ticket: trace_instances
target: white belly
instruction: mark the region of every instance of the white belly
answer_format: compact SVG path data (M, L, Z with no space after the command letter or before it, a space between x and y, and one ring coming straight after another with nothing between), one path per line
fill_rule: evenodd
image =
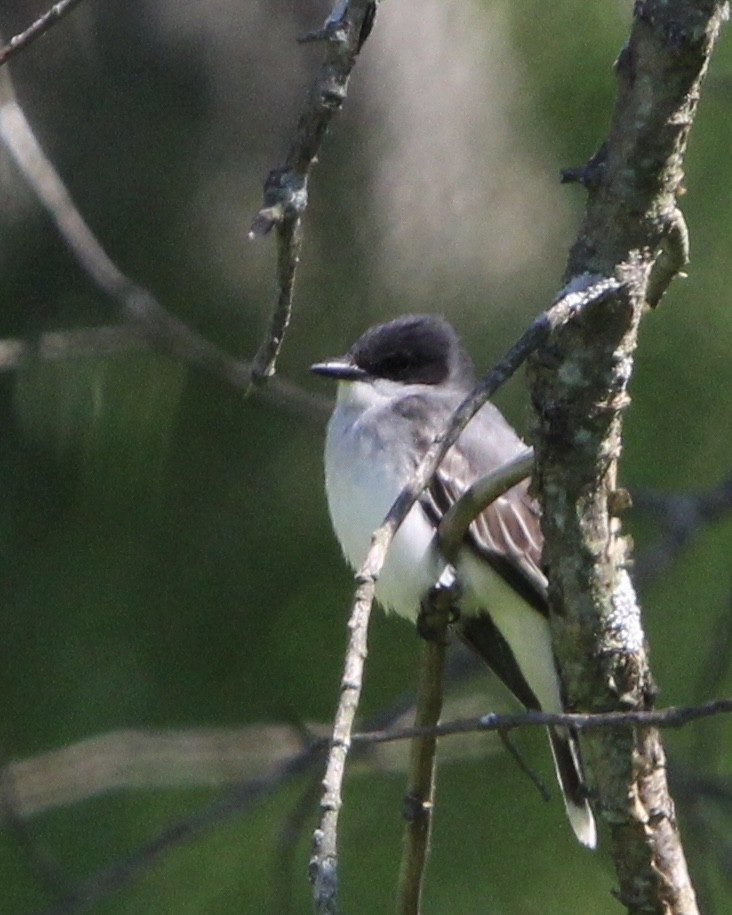
M372 532L381 525L388 511L401 490L402 484L385 477L378 462L361 463L361 473L355 473L353 463L347 466L326 457L327 492L329 508L333 526L347 560L354 569L358 569L366 557ZM411 620L416 620L421 599L440 574L437 562L432 554L432 529L420 507L416 504L399 529L388 551L386 560L377 581L376 596L383 607Z
M356 570L362 565L369 547L371 534L378 528L414 470L414 457L408 450L409 434L402 440L390 440L389 430L380 423L364 433L360 420L361 414L359 397L371 398L376 396L369 387L357 384L339 386L339 400L353 400L355 409L351 410L345 403L332 417L328 427L325 455L326 487L329 509L334 529L349 564ZM386 561L377 582L376 595L383 607L414 621L419 611L420 601L439 575L440 569L431 549L433 532L420 506L416 504L400 527L388 551Z

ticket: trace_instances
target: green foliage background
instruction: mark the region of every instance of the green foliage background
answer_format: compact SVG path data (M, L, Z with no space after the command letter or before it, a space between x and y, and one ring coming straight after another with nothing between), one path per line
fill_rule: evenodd
M123 726L156 728L329 721L336 699L351 584L330 531L321 484L321 425L238 393L201 372L153 352L129 352L51 364L39 362L0 377L0 594L0 746L5 760L19 759ZM326 15L323 3L208 4L114 3L86 4L11 65L19 101L86 218L114 260L177 315L234 355L253 355L273 299L273 245L244 239L266 173L281 157L321 51L293 42ZM346 110L328 137L313 178L295 316L280 367L282 375L325 397L322 385L306 373L311 361L340 352L371 322L414 308L445 313L464 334L479 367L488 368L555 291L583 204L582 190L558 186L559 168L584 162L604 137L615 95L611 65L630 27L631 2L485 0L471 4L471 28L488 49L499 26L502 53L512 66L459 106L505 99L511 130L547 191L511 203L552 227L538 246L516 246L499 268L450 273L438 251L415 272L400 272L400 252L380 249L384 226L410 222L407 208L377 213L373 178L389 131L372 96L380 41L402 41L408 58L421 42L420 16L437 14L435 3L414 14L414 34L392 35L387 0L354 77ZM712 67L687 159L687 195L682 202L693 240L691 269L644 324L627 422L623 474L625 486L694 490L713 486L730 473L732 362L729 268L732 45L724 34ZM498 747L481 738L486 754L444 763L424 914L577 915L620 912L606 850L591 855L575 846L556 797L546 805ZM315 804L286 865L278 851L279 833L307 783L296 779L248 812L167 853L119 892L94 903L94 913L278 913L311 911L305 872ZM219 793L203 789L118 793L39 816L0 837L0 913L44 912L70 889ZM0 336L32 339L46 330L116 323L119 315L77 266L9 160L0 151ZM687 704L706 699L709 654L729 607L732 519L701 531L673 568L642 595L661 703ZM348 782L343 818L342 897L344 912L390 912L399 857L402 774L357 766ZM730 726L720 719L668 736L667 747L692 868L707 912L730 911L732 894L714 829L729 831L728 810L689 789L692 775L714 776L729 791ZM373 625L363 710L369 716L412 689L419 644L407 626L378 616ZM553 782L544 738L531 732L518 738L522 753L549 785ZM6 36L20 30L45 4L4 2L0 25ZM517 426L528 428L525 390L519 378L499 399ZM459 261L463 251L447 226L448 209L434 213L437 240ZM497 160L487 153L482 168L510 175L514 150L507 140ZM640 553L654 532L642 518L631 518ZM442 74L437 64L426 97L438 96ZM485 678L485 709L502 701ZM400 93L385 70L379 91ZM484 221L506 218L499 206L484 211ZM714 692L729 692L729 674L724 671ZM461 55L461 42L446 42L449 54Z

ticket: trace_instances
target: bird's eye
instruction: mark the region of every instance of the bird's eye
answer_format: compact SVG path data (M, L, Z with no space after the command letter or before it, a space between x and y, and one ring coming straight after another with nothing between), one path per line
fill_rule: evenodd
M406 353L401 352L391 354L379 360L377 367L378 373L381 377L394 378L398 378L404 375L411 367L412 361Z

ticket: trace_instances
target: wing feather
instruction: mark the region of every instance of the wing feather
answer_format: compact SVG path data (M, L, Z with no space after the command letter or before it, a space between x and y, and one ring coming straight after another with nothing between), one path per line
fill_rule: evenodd
M548 616L547 581L541 566L542 542L539 505L529 495L527 481L523 481L491 504L472 523L466 536L466 546L486 561L542 616ZM495 408L488 404L483 420L493 420L490 427L485 422L471 425L446 456L420 501L424 510L435 524L472 483L515 456L524 446ZM491 608L487 607L480 614L461 618L455 628L459 637L480 656L519 700L528 708L540 708L542 704L520 667L514 648L506 639L491 615ZM588 803L578 738L572 730L552 728L549 733L556 770L570 822L580 842L589 847L596 846L596 826ZM430 444L421 430L412 429L418 452L423 453Z
M466 544L488 562L536 609L546 614L546 578L541 567L541 537L539 505L528 495L528 481L523 481L500 497L475 519L468 531ZM469 452L458 445L448 452L423 499L423 505L434 519L438 520L475 480L499 466L500 460L492 467L476 467Z

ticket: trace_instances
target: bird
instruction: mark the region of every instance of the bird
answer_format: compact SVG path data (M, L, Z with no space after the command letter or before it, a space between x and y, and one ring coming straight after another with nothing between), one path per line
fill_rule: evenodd
M458 596L452 631L485 662L525 708L555 713L566 708L551 642L546 577L541 565L542 537L539 508L524 480L502 495L473 521L451 567L440 557L435 536L441 518L471 484L524 451L527 447L495 405L488 401L476 414L443 459L427 488L411 509L393 539L376 584L376 598L385 610L417 623L423 599L437 582L453 575ZM379 526L439 432L476 383L473 363L452 326L436 314L405 315L367 329L343 355L313 364L311 372L337 381L337 398L327 426L325 449L325 490L332 524L347 563L356 570L365 558L373 531ZM594 849L597 841L596 824L589 802L577 733L567 726L550 726L548 731L555 767L570 825L580 843Z

